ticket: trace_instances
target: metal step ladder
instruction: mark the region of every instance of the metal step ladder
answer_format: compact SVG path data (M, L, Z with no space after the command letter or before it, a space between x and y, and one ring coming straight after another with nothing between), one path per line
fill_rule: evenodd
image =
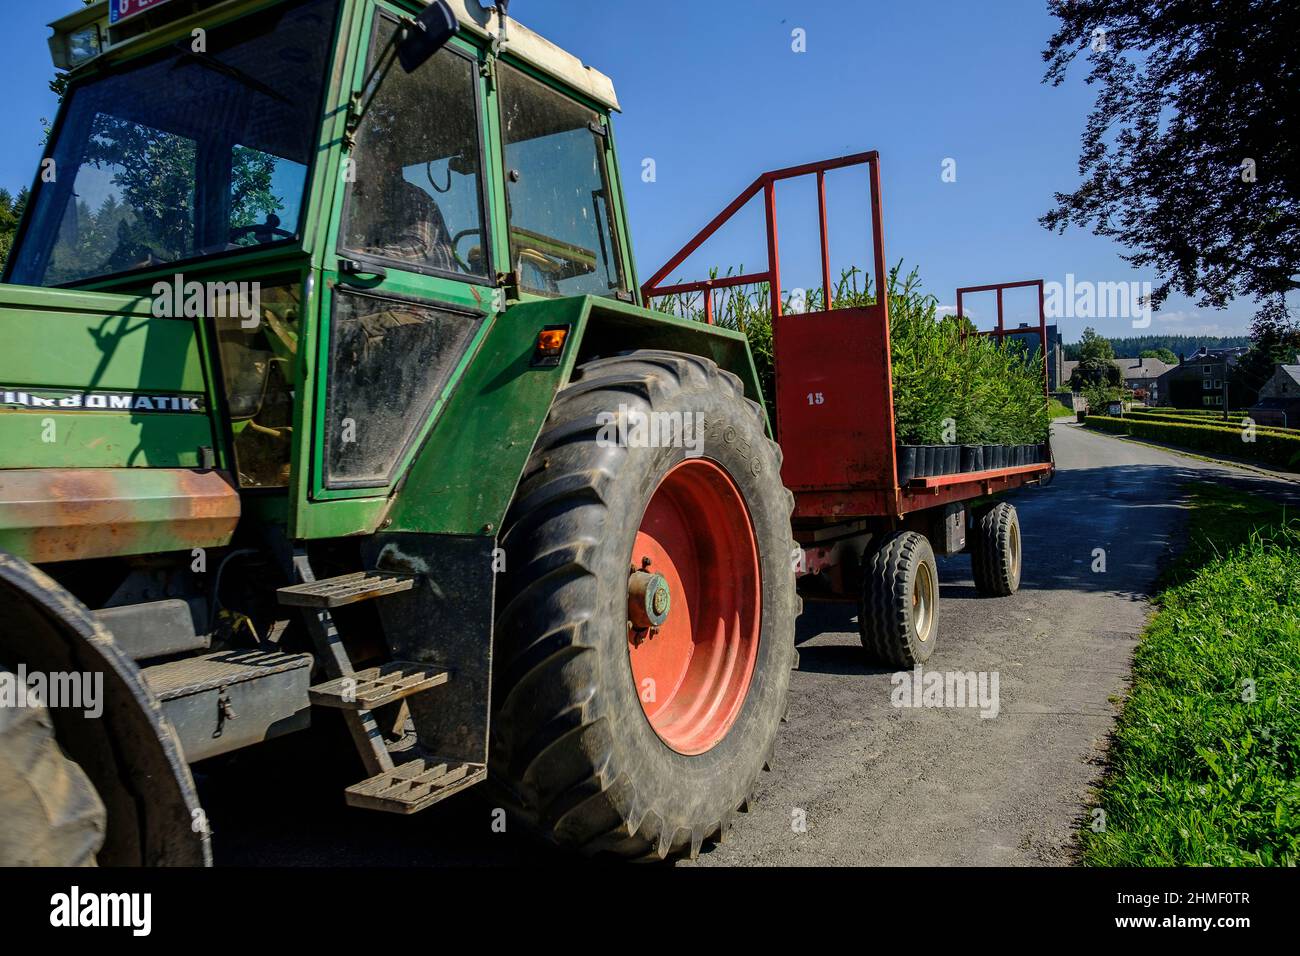
M315 580L279 589L278 594L280 603L285 605L314 608L333 608L413 589L417 575L387 572L369 571L350 574L322 580Z
M376 571L360 572L318 580L305 553L298 549L293 556L293 572L298 583L278 590L281 604L299 607L329 680L309 688L310 703L341 710L369 777L345 790L348 805L403 814L414 813L486 778L486 765L438 758L417 746L399 751L389 749L374 710L446 684L453 677L447 670L426 664L396 661L358 671L353 666L330 609L414 589L418 575ZM397 716L399 725L406 722L405 705Z

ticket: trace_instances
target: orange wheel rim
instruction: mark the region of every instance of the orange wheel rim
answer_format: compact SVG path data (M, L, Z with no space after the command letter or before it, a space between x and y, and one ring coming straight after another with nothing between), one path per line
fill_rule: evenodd
M753 524L744 500L730 476L715 462L692 457L672 468L655 489L638 530L630 565L628 642L632 673L644 713L661 740L672 749L688 756L712 750L726 735L742 710L750 688L761 635L761 574ZM632 612L645 603L650 617ZM649 581L652 593L647 597L644 586ZM643 587L634 587L639 576Z

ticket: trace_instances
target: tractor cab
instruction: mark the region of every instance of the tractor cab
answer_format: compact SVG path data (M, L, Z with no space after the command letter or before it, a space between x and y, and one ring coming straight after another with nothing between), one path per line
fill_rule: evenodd
M40 346L0 360L1 468L119 469L115 494L133 495L134 469L168 469L178 484L181 469L212 468L229 477L228 515L254 507L304 538L373 531L382 521L398 483L433 430L467 363L507 305L588 295L633 303L636 288L608 121L618 103L609 80L522 26L473 0L428 5L422 0L102 0L53 24L54 64L68 70L67 89L0 291L7 333ZM61 556L91 556L103 550L91 536L72 536ZM33 409L52 422L53 441L34 424Z

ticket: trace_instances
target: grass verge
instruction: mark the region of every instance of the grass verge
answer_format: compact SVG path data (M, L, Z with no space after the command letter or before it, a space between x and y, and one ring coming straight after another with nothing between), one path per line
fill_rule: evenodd
M1073 418L1076 414L1074 409L1065 405L1057 397L1052 397L1049 402L1048 410L1048 414L1050 418L1068 417Z
M1296 865L1300 859L1300 523L1275 503L1211 484L1195 486L1187 547L1165 574L1159 608L1135 653L1132 688L1112 741L1108 773L1099 793L1103 818L1094 813L1082 832L1083 862L1091 866Z

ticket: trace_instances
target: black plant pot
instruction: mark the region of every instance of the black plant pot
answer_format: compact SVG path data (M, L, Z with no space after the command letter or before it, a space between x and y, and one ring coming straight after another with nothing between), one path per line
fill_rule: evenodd
M967 445L961 447L961 472L977 472L983 470L982 464L983 460L983 451L982 446L974 445Z
M962 470L962 447L958 445L952 445L946 447L945 454L946 467L945 474L950 475L959 474Z
M898 448L897 462L898 472L898 479L900 486L906 486L917 474L917 446L901 445Z
M924 465L919 474L926 477L938 476L944 474L944 469L946 465L945 455L947 446L939 445L927 445L922 447L924 459Z

